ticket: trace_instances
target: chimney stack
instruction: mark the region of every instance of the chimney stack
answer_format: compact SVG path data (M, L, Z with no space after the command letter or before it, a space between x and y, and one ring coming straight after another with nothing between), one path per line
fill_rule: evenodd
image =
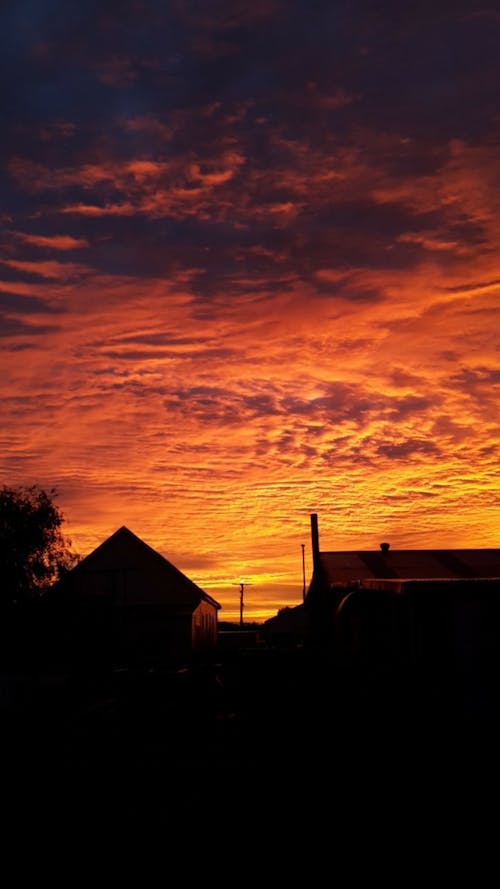
M384 542L380 544L380 548L383 553L387 553L388 552L390 548L390 544L388 542Z
M312 553L313 563L313 570L319 568L319 552L320 554L319 543L318 518L316 513L310 515L311 525Z

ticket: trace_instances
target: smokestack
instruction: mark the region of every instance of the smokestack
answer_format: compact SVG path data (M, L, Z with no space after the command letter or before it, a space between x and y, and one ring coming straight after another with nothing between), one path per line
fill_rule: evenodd
M319 543L318 520L317 514L311 514L310 518L311 522L312 555L313 559L313 570L319 569L319 552L320 554Z

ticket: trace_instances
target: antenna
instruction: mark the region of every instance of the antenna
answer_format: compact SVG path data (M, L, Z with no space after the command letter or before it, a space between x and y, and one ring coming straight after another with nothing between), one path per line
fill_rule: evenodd
M244 626L243 625L243 619L244 597L244 590L245 586L253 585L247 582L246 583L242 580L238 585L240 588L240 627Z

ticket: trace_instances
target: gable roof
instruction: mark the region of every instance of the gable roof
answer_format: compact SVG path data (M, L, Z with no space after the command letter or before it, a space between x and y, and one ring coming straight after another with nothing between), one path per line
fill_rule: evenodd
M319 565L324 581L331 586L355 584L359 581L375 579L425 580L474 579L500 579L500 549L451 549L429 550L394 550L388 549L384 551L361 551L319 552Z
M118 575L122 578L126 575L133 576L147 591L147 602L153 601L159 604L178 605L194 608L203 600L219 609L219 604L163 556L147 544L125 526L122 526L81 561L65 578L64 585L78 584L87 575Z

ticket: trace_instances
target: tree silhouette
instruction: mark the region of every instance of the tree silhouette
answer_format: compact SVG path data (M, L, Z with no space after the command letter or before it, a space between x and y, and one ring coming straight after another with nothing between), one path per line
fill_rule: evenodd
M54 504L55 490L46 491L35 486L10 488L5 485L0 491L0 567L1 589L0 600L3 607L21 605L43 594L65 572L74 566L80 558L71 550L71 541L63 535L61 527L65 519L58 507Z

